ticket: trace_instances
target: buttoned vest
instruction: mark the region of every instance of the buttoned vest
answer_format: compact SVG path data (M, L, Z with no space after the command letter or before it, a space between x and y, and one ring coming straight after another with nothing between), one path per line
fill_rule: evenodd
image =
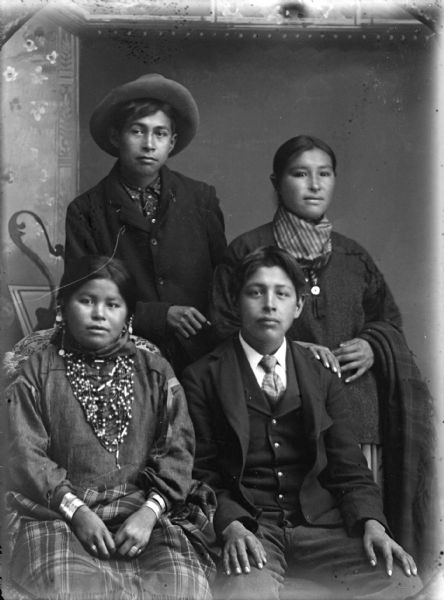
M303 422L300 392L291 353L287 351L286 361L287 377L286 391L273 407L261 389L240 345L235 344L242 375L249 418L250 437L245 467L242 478L242 483L249 491L256 506L261 509L282 511L285 516L294 523L302 521L299 499L299 491L305 476L311 466L308 459L306 438Z

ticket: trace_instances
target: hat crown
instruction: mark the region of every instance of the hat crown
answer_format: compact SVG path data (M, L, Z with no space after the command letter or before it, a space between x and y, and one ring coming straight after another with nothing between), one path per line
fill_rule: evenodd
M148 73L150 74L145 74L139 77L135 80L133 81L146 81L146 82L159 80L168 81L163 75L156 73Z

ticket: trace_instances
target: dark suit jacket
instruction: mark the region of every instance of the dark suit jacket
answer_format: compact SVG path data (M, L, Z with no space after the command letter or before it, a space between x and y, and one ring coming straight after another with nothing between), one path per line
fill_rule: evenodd
M308 525L330 527L345 526L350 536L361 534L361 519L375 518L388 528L382 509L381 496L349 425L344 409L343 383L336 376L326 369L305 349L292 341L288 347L292 355L300 389L304 424L311 457L311 468L304 479L300 492L300 501L303 515ZM248 491L241 483L249 441L249 420L241 373L233 343L231 339L186 369L182 379L196 433L196 449L194 477L205 481L215 489L218 499L218 506L215 517L215 527L218 534L233 520L240 519L253 531L257 528L258 507L254 506Z
M226 248L223 216L213 187L162 167L161 172L162 194L156 222L152 223L144 217L119 183L116 165L109 175L92 188L71 202L67 209L65 257L66 263L85 254L115 255L125 261L138 286L135 332L160 345L167 339L166 316L170 305L192 305L207 315L213 270L222 258Z

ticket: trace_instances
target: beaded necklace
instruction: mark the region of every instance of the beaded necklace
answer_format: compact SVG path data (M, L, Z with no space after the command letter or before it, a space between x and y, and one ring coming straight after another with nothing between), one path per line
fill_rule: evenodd
M74 395L82 407L87 421L102 445L107 451L115 453L117 468L120 468L119 459L119 447L127 434L132 415L132 404L134 397L133 381L132 376L134 365L134 358L130 356L118 356L112 361L101 359L95 359L88 361L83 357L67 351L64 357L66 368L66 373ZM87 372L87 364L91 368Z

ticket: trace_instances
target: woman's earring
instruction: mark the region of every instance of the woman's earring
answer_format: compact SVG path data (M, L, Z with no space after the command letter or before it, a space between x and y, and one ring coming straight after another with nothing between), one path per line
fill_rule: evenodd
M65 323L62 312L61 307L57 305L56 310L55 324L55 328L61 332L60 339L60 346L58 350L58 356L64 356L65 354L64 344L65 336Z
M61 308L62 307L58 306L56 308L56 313L54 326L58 328L62 326L63 322L63 317L62 313Z
M62 322L61 329L61 333L60 346L58 350L58 355L62 357L65 356L65 350L64 346L65 336L65 324L63 320Z
M127 330L129 335L132 335L133 333L133 316L132 314L130 318L129 318Z

